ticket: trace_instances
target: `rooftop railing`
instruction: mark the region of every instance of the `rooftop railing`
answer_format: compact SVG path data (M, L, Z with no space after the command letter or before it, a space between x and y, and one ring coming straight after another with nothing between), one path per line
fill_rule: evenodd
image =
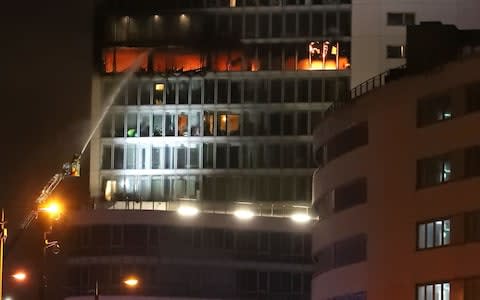
M329 107L324 113L324 117L328 116L335 111L351 103L354 103L356 99L374 90L383 86L387 83L393 80L398 79L401 75L405 73L406 65L399 66L400 67L386 71L375 76L367 80L356 86L346 93L344 97L332 103Z

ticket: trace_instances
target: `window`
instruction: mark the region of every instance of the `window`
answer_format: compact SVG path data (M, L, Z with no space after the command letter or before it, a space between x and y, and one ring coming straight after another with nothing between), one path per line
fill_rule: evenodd
M480 110L480 82L476 82L467 86L466 91L466 108L467 112L472 112Z
M214 123L215 118L214 116L214 112L210 112L206 111L205 110L203 118L204 126L204 136L213 136L214 134Z
M417 127L421 127L435 123L441 121L447 120L453 118L454 116L451 98L447 92L443 94L431 96L418 100L417 105Z
M353 126L340 133L329 140L325 146L327 157L327 161L330 161L336 158L353 150L358 147L368 144L368 124L366 122Z
M480 146L475 146L465 149L465 177L467 177L480 176Z
M335 296L328 299L329 300L366 300L367 298L367 293L364 291L360 292L359 292L347 294L339 296Z
M449 154L444 154L446 155L442 155L423 159L417 161L417 187L425 187L439 184L451 180L455 174L454 173L455 170L452 167L451 159Z
M387 13L387 25L392 26L397 26L414 25L415 23L415 14L413 13Z
M367 187L366 178L360 178L346 184L337 188L330 192L319 201L327 202L327 199L333 199L333 208L334 214L359 204L365 203L367 200Z
M231 136L235 136L240 134L240 118L239 114L221 113L218 116L217 131L217 135L220 136L224 136L228 135Z
M111 169L111 168L112 162L111 164L112 153L111 155L112 147L109 145L105 145L103 146L102 155L102 169Z
M417 300L450 300L450 283L446 282L444 283L439 283L423 285L418 285L417 288Z
M188 136L188 115L185 113L179 113L178 116L178 128L178 136Z
M123 145L115 145L114 150L114 169L123 169L124 167L124 149Z
M391 58L395 59L400 58L404 58L406 57L405 50L405 46L403 45L388 45L386 48L387 58Z
M345 266L363 261L367 259L367 239L366 235L362 234L335 243L334 248L334 266L337 267Z
M438 220L426 223L422 223L417 225L417 249L425 249L449 245L451 241L451 219L444 219L442 220Z
M164 104L164 96L165 84L163 83L156 83L154 84L153 99L153 104L159 105Z

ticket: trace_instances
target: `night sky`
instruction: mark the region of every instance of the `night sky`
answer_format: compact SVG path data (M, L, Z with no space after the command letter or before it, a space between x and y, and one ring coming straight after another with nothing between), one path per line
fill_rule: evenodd
M11 237L15 234L20 221L32 206L35 199L51 176L59 169L64 161L70 160L74 152L79 152L88 133L90 125L90 82L92 66L92 0L72 1L51 0L47 1L4 1L0 10L1 19L0 36L2 41L0 49L0 96L3 106L3 113L0 119L2 131L4 138L1 149L0 207L5 208ZM58 192L58 196L65 200L72 209L88 205L88 158L83 162L83 178L65 182ZM37 261L35 256L40 250L33 241L39 235L34 226L29 235L24 236L19 244L8 254L6 274L12 268L21 265L29 268ZM36 296L28 296L24 290L21 296L13 299L36 299ZM14 289L6 279L6 290Z

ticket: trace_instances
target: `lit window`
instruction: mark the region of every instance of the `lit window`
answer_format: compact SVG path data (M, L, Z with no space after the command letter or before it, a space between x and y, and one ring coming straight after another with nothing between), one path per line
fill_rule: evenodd
M456 175L455 170L457 169L450 158L450 154L443 154L445 155L434 156L436 157L425 158L417 161L417 187L424 187L431 186L447 182L453 179Z
M438 220L426 223L422 223L417 225L417 249L425 249L439 247L449 245L451 241L451 219L444 219L442 220Z
M450 300L450 283L446 282L445 283L441 283L422 285L417 286L417 300Z
M406 55L405 50L405 46L401 45L396 46L390 45L388 45L387 48L387 58L405 58Z
M230 136L235 135L239 135L240 129L240 116L237 114L231 114L226 113L222 114L219 114L218 116L217 131L217 135L222 136L228 135Z

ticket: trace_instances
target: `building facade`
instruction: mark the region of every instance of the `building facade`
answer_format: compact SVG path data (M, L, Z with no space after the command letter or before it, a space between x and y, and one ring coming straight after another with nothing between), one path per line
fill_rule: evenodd
M480 66L478 53L389 83L385 86L374 90L330 113L317 128L314 141L319 167L314 174L313 205L321 220L313 228L313 242L314 274L312 282L312 298L320 300L333 299L377 300L384 299L449 300L469 300L479 298L480 267L475 262L479 250L477 226L480 206L475 196L478 192L480 170L477 131L480 121L478 106L480 99L480 77L475 67Z
M385 71L404 65L407 51L406 42L406 25L417 25L423 22L439 21L445 24L453 24L460 29L480 29L480 22L477 13L480 9L480 3L475 0L434 1L422 0L408 1L400 0L367 0L357 1L353 0L352 5L352 30L351 43L352 73L351 82L352 88Z
M99 1L96 8L95 41L96 70L92 82L92 120L99 119L111 100L115 101L91 144L90 189L96 210L73 217L71 223L72 250L69 259L69 300L91 296L95 283L99 282L102 297L129 294L119 282L124 275L135 272L145 284L134 293L139 297L222 298L309 299L311 274L310 237L311 176L314 170L314 159L311 149L312 133L315 123L330 104L346 95L350 85L351 1L213 1ZM139 65L125 86L118 86L128 76L131 65Z

